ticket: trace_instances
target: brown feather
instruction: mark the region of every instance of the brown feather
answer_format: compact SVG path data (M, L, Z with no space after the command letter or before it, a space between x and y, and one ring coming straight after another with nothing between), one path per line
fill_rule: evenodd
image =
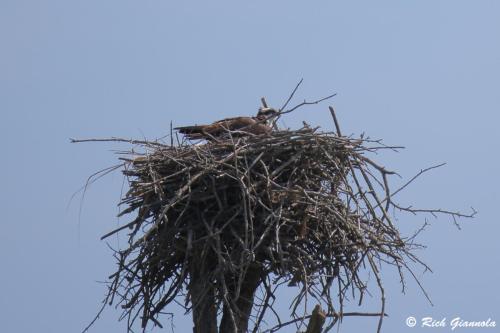
M189 139L205 139L209 140L225 136L229 134L228 132L236 132L231 134L235 136L239 136L246 134L244 133L257 135L270 133L273 129L265 123L266 118L258 117L236 117L232 118L228 118L220 120L208 125L199 125L179 127L174 128L184 135Z

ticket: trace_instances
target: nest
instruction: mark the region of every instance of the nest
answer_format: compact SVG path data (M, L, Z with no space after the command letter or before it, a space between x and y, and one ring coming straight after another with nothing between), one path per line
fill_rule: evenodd
M161 326L160 317L171 303L183 296L185 309L192 312L196 332L228 332L246 332L252 322L254 332L264 331L262 324L267 312L276 312L273 308L276 285L300 286L291 308L294 321L307 318L297 310L307 297L312 297L325 305L327 315L334 319L331 326L340 318L349 314L343 312L344 299L349 290L363 296L367 286L359 274L362 266L375 276L381 292L381 311L372 315L380 316L379 330L384 314L384 294L379 273L381 262L393 265L402 273L409 261L419 261L411 252L416 247L411 238L402 238L387 213L390 207L403 208L393 203L387 179L390 172L367 157L375 151L389 148L376 141L348 138L335 133L324 133L306 126L299 130L276 131L266 136L246 136L200 144L183 143L172 145L143 141L133 143L143 148L140 154L135 149L126 153L123 172L129 183L129 189L122 199L122 215L133 213L136 217L127 224L107 234L103 238L127 229L128 246L115 252L118 263L116 272L110 276L107 303L117 302L122 307L130 329L137 319L144 329L149 323ZM285 326L278 317L279 324L269 331Z

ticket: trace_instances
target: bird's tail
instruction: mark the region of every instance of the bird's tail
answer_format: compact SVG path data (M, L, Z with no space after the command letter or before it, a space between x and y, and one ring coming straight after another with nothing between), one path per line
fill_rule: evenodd
M195 126L191 126L177 127L173 129L177 130L180 133L185 135L185 137L192 140L197 139L203 139L206 135L204 132L204 126L202 125L193 125Z
M199 125L193 125L195 126L191 126L177 127L173 129L177 130L180 133L185 134L189 134L202 133L203 131L203 127L205 126Z

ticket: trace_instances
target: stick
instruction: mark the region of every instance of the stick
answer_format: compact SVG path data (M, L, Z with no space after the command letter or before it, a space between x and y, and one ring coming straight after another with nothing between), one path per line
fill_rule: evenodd
M334 121L334 122L338 136L342 136L339 123L336 116L335 112L332 106L329 106L329 109Z

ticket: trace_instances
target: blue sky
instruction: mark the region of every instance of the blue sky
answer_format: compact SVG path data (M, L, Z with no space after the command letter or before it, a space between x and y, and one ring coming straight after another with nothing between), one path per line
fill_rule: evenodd
M117 173L98 181L87 193L79 221L79 198L66 208L71 196L93 172L116 162L113 150L124 146L97 144L69 144L69 137L161 137L168 133L170 120L177 125L207 122L231 115L254 114L263 95L271 105L280 106L300 78L306 79L295 101L339 93L332 101L345 133L365 133L388 143L406 146L406 151L378 157L389 168L396 169L407 179L424 167L444 162L449 164L421 178L399 197L401 203L468 211L471 205L480 212L475 220L463 222L462 231L457 230L449 218L429 219L432 224L419 240L429 246L420 256L433 268L434 274L419 274L435 305L431 306L411 281L406 295L401 295L397 275L386 271L387 309L385 332L433 332L428 328L408 328L404 323L407 316L473 320L500 319L498 305L500 301L499 234L498 130L500 99L500 3L496 1L317 1L187 2L114 0L60 1L0 0L0 139L4 145L0 173L4 178L0 193L1 220L0 245L2 272L0 276L0 332L79 332L93 316L105 289L100 282L114 269L110 251L98 238L121 222L115 219L123 178ZM333 125L325 105L301 109L285 119L285 126L296 127L303 121L332 130ZM126 324L117 322L119 312L109 307L93 331L123 332ZM340 331L376 330L376 319L345 319ZM410 233L425 219L398 215L401 229ZM176 311L176 332L190 332L189 318ZM376 294L360 309L353 304L350 309L372 311L377 309ZM280 308L286 313L287 303Z

